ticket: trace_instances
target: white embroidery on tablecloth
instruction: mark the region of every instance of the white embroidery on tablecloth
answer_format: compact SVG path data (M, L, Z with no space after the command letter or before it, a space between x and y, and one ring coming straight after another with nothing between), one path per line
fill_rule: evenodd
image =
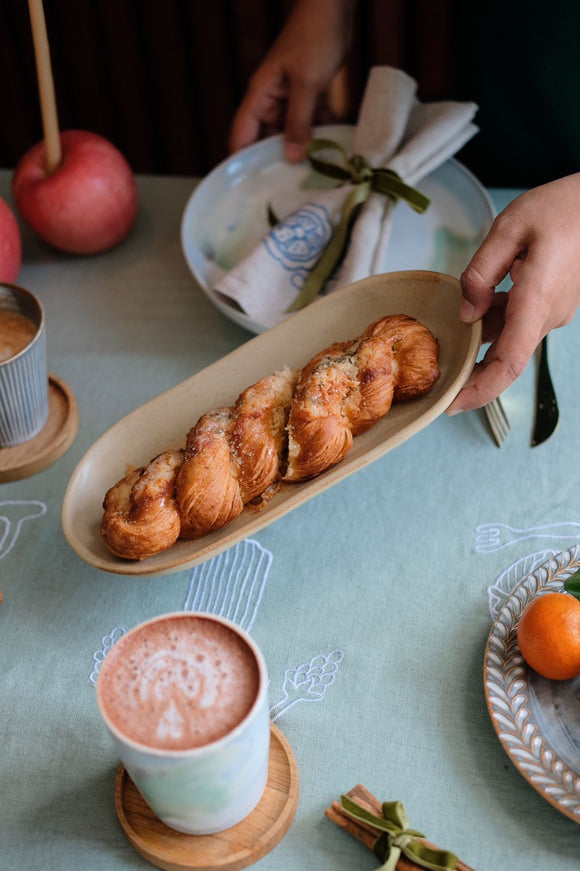
M256 540L248 539L193 569L185 603L184 610L212 613L230 620L249 632L255 620L267 580L273 557L271 552L264 548Z
M183 610L211 613L227 618L249 632L256 617L268 576L273 557L271 553L254 540L249 539L244 541L193 569L190 580ZM102 647L94 653L94 667L89 680L95 685L101 664L107 652L126 630L118 627L102 639Z
M564 521L555 523L521 528L513 527L505 523L491 522L481 524L476 527L474 541L474 550L478 553L492 553L521 542L535 539L566 543L571 540L580 541L580 523L572 521ZM490 617L495 620L503 606L517 585L546 561L560 552L561 548L557 546L535 551L520 557L501 572L492 585L487 588Z
M479 553L489 553L500 550L517 542L538 538L554 540L558 539L580 541L580 523L570 521L539 526L519 529L502 523L486 523L479 525L476 529L474 550Z
M94 652L93 659L93 670L89 677L90 682L96 685L98 676L103 660L113 646L127 631L124 627L115 627L110 633L104 636L101 640L101 647Z
M35 500L26 501L22 500L8 500L0 502L0 559L6 557L13 547L20 533L23 522L44 515L48 507L42 502Z
M247 539L192 570L183 611L195 611L215 614L230 620L249 633L257 615L273 559L273 554L254 540ZM336 649L327 655L318 654L308 662L293 668L285 669L282 690L282 697L269 709L272 722L278 719L298 702L323 701L328 687L335 682L339 665L345 655L342 651ZM116 641L125 634L126 628L116 627L101 639L101 647L93 654L93 669L89 679L95 686L103 660Z
M320 654L312 658L309 663L305 663L293 668L285 669L282 689L283 697L270 708L270 717L273 723L298 702L318 702L323 700L327 690L335 681L340 663L344 657L344 653L337 649L326 656Z

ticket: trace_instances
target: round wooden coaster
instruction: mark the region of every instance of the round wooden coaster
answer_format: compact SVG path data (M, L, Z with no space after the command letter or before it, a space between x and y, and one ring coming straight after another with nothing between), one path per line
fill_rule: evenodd
M47 422L41 431L31 439L19 445L0 448L0 482L13 481L36 474L59 459L71 445L78 431L79 421L76 400L70 388L61 379L49 373L49 414Z
M169 871L237 871L261 859L281 841L293 821L298 803L299 785L297 766L291 747L279 729L272 723L268 781L263 797L252 813L240 823L225 831L210 835L191 835L179 833L163 824L145 802L122 765L118 769L115 785L115 804L118 817L127 838L140 855L157 867Z

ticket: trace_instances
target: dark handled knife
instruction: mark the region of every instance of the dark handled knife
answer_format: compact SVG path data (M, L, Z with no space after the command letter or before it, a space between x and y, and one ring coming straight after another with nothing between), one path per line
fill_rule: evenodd
M532 441L532 448L544 442L553 434L557 427L559 419L559 409L548 365L547 337L543 338L539 348L539 355L536 394L535 419Z

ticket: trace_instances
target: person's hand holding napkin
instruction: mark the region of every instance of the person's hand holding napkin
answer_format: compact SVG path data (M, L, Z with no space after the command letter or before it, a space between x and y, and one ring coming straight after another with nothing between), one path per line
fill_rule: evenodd
M391 67L376 67L371 70L354 135L353 153L360 156L348 161L350 180L332 189L314 192L310 199L290 215L282 217L260 244L217 283L215 289L238 304L249 316L265 327L271 327L288 316L306 282L316 284L315 266L320 273L322 257L332 253L329 244L335 235L345 236L351 211L364 202L351 233L347 251L337 273L326 286L327 293L382 270L396 203L399 198L408 200L398 208L419 207L422 195L411 187L455 154L478 130L472 121L478 107L473 103L444 102L422 103L416 98L416 82L402 71ZM379 170L383 187L370 182L371 170ZM335 151L327 146L325 163L335 160ZM377 187L391 192L378 193Z

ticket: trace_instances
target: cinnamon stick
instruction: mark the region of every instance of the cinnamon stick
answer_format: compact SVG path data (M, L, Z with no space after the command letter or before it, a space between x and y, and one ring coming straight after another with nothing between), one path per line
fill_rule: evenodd
M375 844L378 839L377 830L369 824L351 818L344 810L339 801L333 801L331 806L325 812L325 816L342 829L354 837L368 849L373 850ZM361 784L356 784L346 795L358 803L361 807L378 816L382 814L382 803ZM396 865L397 871L423 871L425 870L402 854ZM456 867L456 871L475 871L470 867L460 860ZM431 847L436 847L433 843L425 839L420 840Z

